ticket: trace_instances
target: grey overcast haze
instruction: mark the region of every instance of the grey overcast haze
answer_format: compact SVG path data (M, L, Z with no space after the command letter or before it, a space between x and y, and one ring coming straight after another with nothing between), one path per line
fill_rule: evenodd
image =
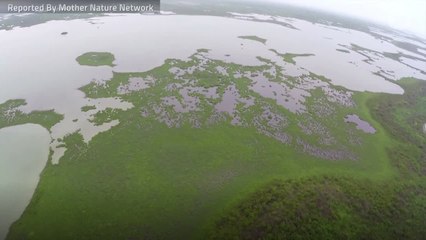
M285 3L324 10L352 16L384 24L388 26L421 36L421 37L426 38L426 0L269 0L269 1Z

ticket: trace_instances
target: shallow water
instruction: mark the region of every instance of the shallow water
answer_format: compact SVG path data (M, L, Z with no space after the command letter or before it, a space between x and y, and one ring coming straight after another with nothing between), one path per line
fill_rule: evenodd
M120 94L125 94L129 93L133 91L137 91L149 88L153 84L154 84L155 79L154 79L151 77L144 78L136 77L130 77L129 80L128 84L119 86L118 90L117 88L117 93Z
M355 115L347 115L345 118L345 122L349 123L353 123L356 124L356 128L366 133L368 133L372 134L376 132L376 129L373 127L367 122L359 118L359 116Z
M48 158L50 137L48 131L39 125L28 124L0 129L0 222L0 239L5 238L9 227L12 223L18 219L30 201L39 180L39 175L45 166Z
M237 105L240 103L244 104L244 108L246 108L254 105L254 99L250 98L242 98L235 85L231 85L226 88L222 98L222 101L215 105L215 108L217 112L224 112L228 113L232 117L236 116L237 112Z
M420 70L426 71L426 62L421 61L407 58L402 57L401 60L403 62L411 66Z
M297 113L305 111L305 107L302 103L305 96L309 96L309 92L302 89L294 88L290 89L287 85L270 81L265 77L261 74L255 76L246 76L252 80L254 84L249 88L258 93L263 97L270 98L276 100L277 104L282 106L292 112Z

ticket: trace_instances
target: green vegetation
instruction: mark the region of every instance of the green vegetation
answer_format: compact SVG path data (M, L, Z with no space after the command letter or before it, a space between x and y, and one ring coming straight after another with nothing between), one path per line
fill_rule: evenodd
M143 73L126 73L114 72L112 79L99 86L95 81L79 89L91 98L118 97L133 104L134 108L125 111L108 109L94 115L93 121L98 125L116 119L121 123L111 129L96 136L87 145L78 131L62 139L67 149L59 165L48 164L42 174L39 185L31 202L20 219L13 224L7 239L201 239L208 237L224 239L235 238L275 238L284 231L293 231L296 236L305 237L314 236L352 238L361 237L368 233L373 237L399 236L409 238L420 236L422 229L410 229L421 225L424 211L424 185L419 174L406 176L393 166L389 150L411 145L390 134L386 123L382 126L376 110L382 108L381 99L394 96L382 94L362 93L350 94L346 89L330 86L327 90L343 98L349 94L350 100L340 102L320 88L312 90L304 103L307 111L296 114L278 104L275 99L263 97L252 89L252 80L236 73L256 74L277 67L271 61L262 66L242 66L203 58L204 51L199 51L187 61L167 60L163 65ZM237 104L235 114L216 114L214 108L231 85L243 98L253 98L254 105ZM129 77L154 78L152 87L119 95L116 89L129 83ZM343 120L347 114L355 114L367 121L378 131L374 134L365 134ZM306 78L329 82L326 78L312 74L298 78L270 74L271 81L296 86ZM183 105L196 102L198 110L178 112L164 100L172 97ZM187 96L181 93L184 88L216 88L217 98L204 96L204 92L188 91ZM412 99L412 103L423 102L421 93L415 95L407 88L406 95L394 97ZM424 105L417 105L409 113L414 116L406 124L423 120L414 114L424 112ZM302 225L307 235L297 231L296 227L283 224L289 221ZM403 152L408 160L416 163L418 153ZM404 221L392 232L386 231L398 218ZM275 133L286 133L290 140L283 144ZM243 127L230 125L235 116L239 117ZM323 157L322 152L338 155L333 161ZM171 72L171 67L184 71L179 77ZM269 124L276 118L284 119L279 126ZM299 141L317 151L313 154L307 151ZM218 74L216 67L225 67L227 74ZM302 128L315 124L321 131ZM411 116L406 112L398 112L398 117ZM414 106L408 104L396 112ZM334 226L344 232L333 231ZM399 119L396 124L406 121ZM402 124L401 129L408 128Z
M114 63L115 57L111 53L105 52L89 52L77 57L76 61L81 65L94 66L109 66L113 67L114 66L113 61Z
M216 223L216 227L209 237L213 239L370 239L422 239L426 234L426 230L423 226L426 221L426 135L422 130L422 124L426 122L426 83L415 79L403 79L398 82L405 90L405 95L378 94L367 102L374 117L379 120L394 140L394 144L387 148L389 157L394 165L398 168L400 175L397 179L385 182L379 181L358 180L353 178L331 177L317 177L299 180L277 180L268 184L244 200L226 214Z
M117 109L107 108L106 110L100 111L93 115L93 119L89 121L95 123L95 126L98 126L111 121L119 118L119 113L120 115L123 111L119 109Z
M63 119L63 116L57 113L52 110L46 111L33 111L27 114L18 109L20 107L26 105L26 101L22 99L18 99L14 100L10 100L0 104L0 129L5 127L19 125L29 123L39 124L49 130L50 130L52 126L59 122Z
M83 106L81 109L82 112L88 112L88 111L96 109L96 106L95 105L91 105L89 106L88 104L87 106Z
M273 49L271 49L269 50L280 56L281 56L285 62L293 64L296 64L295 58L298 57L305 57L314 56L314 54L299 54L287 53L283 54Z
M426 231L424 227L426 210L426 181L410 182L397 182L393 181L381 183L365 180L358 180L340 176L338 177L316 177L300 180L274 181L255 193L241 203L226 216L217 222L217 227L210 236L211 239L322 239L372 239L421 239L425 237Z
M264 44L266 43L267 39L264 39L257 36L239 36L239 38L244 39L256 41Z
M397 81L405 91L405 95L396 95L382 94L376 97L376 101L371 101L369 105L375 118L378 119L392 137L397 140L397 148L389 148L388 151L394 165L398 167L399 171L406 176L426 176L426 133L423 132L423 127L426 122L426 82L409 78Z

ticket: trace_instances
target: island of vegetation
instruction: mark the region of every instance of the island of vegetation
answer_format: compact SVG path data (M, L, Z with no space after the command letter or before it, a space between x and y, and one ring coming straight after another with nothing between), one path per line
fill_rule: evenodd
M77 62L81 65L92 66L109 66L113 67L114 66L113 61L114 63L115 57L111 53L105 52L88 52L76 58Z
M91 110L95 110L96 108L96 106L94 105L85 105L87 106L83 106L81 109L82 112L87 112Z
M293 64L296 64L295 58L298 57L305 57L314 56L314 54L301 54L287 53L283 53L285 54L280 53L273 49L270 50L278 55L282 57L285 62Z
M267 39L261 38L257 36L239 36L239 38L244 39L255 41L265 44L267 41Z

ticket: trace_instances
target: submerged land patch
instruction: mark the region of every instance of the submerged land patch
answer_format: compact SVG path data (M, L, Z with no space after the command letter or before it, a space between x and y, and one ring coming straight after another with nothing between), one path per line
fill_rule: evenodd
M267 39L261 38L257 36L239 36L239 38L244 39L256 41L264 44L266 43Z

